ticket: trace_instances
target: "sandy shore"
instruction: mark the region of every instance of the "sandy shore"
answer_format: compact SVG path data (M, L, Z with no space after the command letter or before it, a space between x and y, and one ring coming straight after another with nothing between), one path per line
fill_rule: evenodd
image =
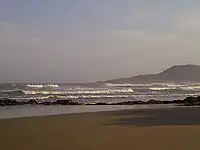
M200 150L200 144L199 140L200 134L200 108L172 108L170 109L162 109L128 110L113 112L86 113L80 114L63 115L27 118L9 119L4 119L0 120L0 148L3 150L75 150L141 150L193 150Z

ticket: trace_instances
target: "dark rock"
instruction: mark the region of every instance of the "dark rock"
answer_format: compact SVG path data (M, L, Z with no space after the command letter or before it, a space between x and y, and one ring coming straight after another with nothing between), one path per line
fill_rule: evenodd
M87 103L84 105L110 105L107 103L103 102L100 102L96 103Z
M183 100L179 100L165 101L158 100L140 101L141 100L133 101L127 101L115 103L112 103L100 102L93 104L82 104L84 105L140 105L147 104L145 105L154 104L176 104L190 106L196 105L200 105L200 96L196 97L188 97ZM8 106L23 105L27 104L34 105L82 105L81 103L77 102L73 102L72 100L65 100L67 99L61 100L56 100L55 102L51 102L45 101L40 103L39 104L37 100L29 100L28 102L13 100L6 98L8 99L1 99L0 102L0 106Z
M71 100L55 100L57 101L53 102L54 104L65 105L69 105L69 104Z
M80 103L76 102L70 101L69 105L82 105Z
M161 104L171 104L172 101L161 101Z
M197 99L198 102L200 102L200 96L198 96Z
M3 106L10 105L15 106L13 105L18 105L20 103L18 101L14 100L7 99L3 99L1 102L2 107Z
M0 106L4 106L4 104L3 100L0 100Z
M188 97L184 99L184 104L193 105L198 103L198 101L196 97Z
M37 100L30 100L26 103L28 104L35 105L33 104L38 104Z
M144 101L134 101L133 104L146 104L146 102Z
M163 103L159 100L150 100L145 103L147 104L161 104Z
M114 105L130 105L141 104L145 104L147 102L143 101L126 101L124 102L114 103Z
M77 102L73 102L72 100L58 100L55 102L53 102L53 104L64 105L81 105Z
M53 105L53 103L52 102L51 102L46 101L38 104L42 105Z

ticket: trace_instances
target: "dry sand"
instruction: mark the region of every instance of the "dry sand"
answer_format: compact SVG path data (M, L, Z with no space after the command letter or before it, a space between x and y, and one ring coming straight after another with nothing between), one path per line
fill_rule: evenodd
M3 150L200 150L200 108L174 108L172 109L138 110L127 110L115 112L108 112L90 113L66 115L49 116L26 118L10 119L0 120L0 149Z

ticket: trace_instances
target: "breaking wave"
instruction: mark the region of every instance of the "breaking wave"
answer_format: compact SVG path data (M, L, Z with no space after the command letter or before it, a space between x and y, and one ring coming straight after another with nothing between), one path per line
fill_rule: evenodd
M124 100L122 101L131 100L140 100L159 99L163 100L180 99L184 98L187 96L196 96L200 95L200 83L182 83L178 84L170 83L163 83L141 84L112 84L108 83L103 85L98 86L74 85L68 85L46 84L25 84L5 85L7 86L1 85L0 88L0 100L5 98L21 100L23 101L32 99L43 100L70 99L77 101L83 101L85 100L90 102L97 101L105 101L107 102L117 100L117 101Z
M23 90L17 89L13 89L15 90L2 90L1 89L0 94L15 95L20 95L24 94Z

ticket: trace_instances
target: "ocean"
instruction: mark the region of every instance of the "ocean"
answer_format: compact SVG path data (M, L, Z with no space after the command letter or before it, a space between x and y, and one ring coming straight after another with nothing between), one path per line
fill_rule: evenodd
M64 100L66 99L85 104L92 104L102 102L111 103L115 103L119 102L139 100L146 101L151 99L156 100L172 100L183 99L189 96L196 96L200 95L200 83L180 83L176 84L172 83L163 83L141 84L115 84L105 83L103 84L93 85L85 84L0 84L0 100L9 99L13 100L22 101L37 100L38 102L49 101ZM105 106L66 106L30 106L25 105L23 106L0 106L0 118L4 118L23 117L30 116L51 115L56 114L75 113L86 112L103 111L107 111L125 109L150 108L171 107L171 106L162 105L152 106L153 105L145 106L111 106L113 105Z

